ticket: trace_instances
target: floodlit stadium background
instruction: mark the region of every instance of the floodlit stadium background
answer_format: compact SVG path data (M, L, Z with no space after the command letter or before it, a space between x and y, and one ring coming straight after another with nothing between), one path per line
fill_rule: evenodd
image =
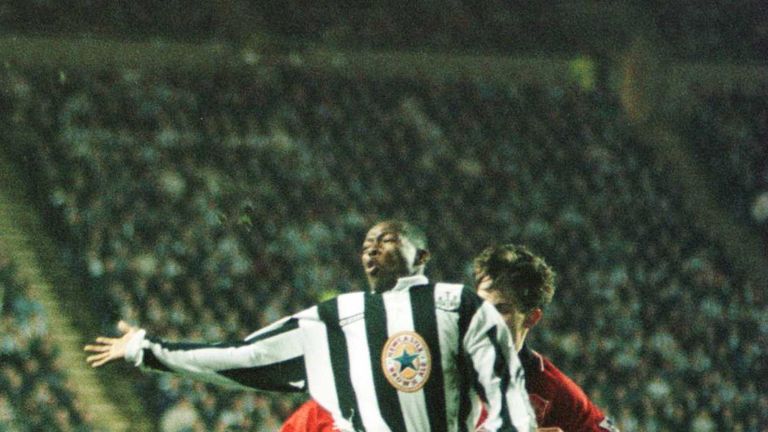
M664 2L650 0L547 2L388 2L199 0L161 2L56 1L0 2L0 356L0 430L39 431L134 430L274 430L303 397L233 391L160 375L144 375L122 363L94 373L85 366L81 343L112 329L121 316L170 339L238 340L257 328L336 293L366 288L357 256L365 229L378 218L408 218L428 231L434 256L427 273L435 280L468 281L470 259L490 242L521 242L548 259L558 273L558 290L544 320L530 335L530 343L573 377L624 431L764 431L768 426L768 372L768 311L766 307L768 218L768 10L760 1Z

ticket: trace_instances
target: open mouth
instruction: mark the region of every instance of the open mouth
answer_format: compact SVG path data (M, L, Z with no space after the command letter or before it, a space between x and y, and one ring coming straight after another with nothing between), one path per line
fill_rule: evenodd
M373 261L369 261L365 266L365 270L368 275L373 275L375 276L380 271L380 267Z

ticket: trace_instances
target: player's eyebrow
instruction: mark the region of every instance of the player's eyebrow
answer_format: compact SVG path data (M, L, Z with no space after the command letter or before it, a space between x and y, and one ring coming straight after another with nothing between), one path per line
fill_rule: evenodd
M392 235L398 237L400 236L399 232L395 231L382 231L381 233L369 235L364 239L364 243L373 242L377 240L381 240L382 239L388 235Z
M367 247L366 246L376 242L380 237L382 235L379 234L375 235L367 235L363 242L363 247Z

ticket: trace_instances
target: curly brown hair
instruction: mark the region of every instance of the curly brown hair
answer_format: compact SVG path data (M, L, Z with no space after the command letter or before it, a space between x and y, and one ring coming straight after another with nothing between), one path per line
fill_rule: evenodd
M497 291L517 304L523 314L538 308L542 309L551 302L555 291L555 272L543 259L533 253L524 246L513 244L489 246L474 259L474 267L476 284L484 276L490 276L493 281L491 289Z

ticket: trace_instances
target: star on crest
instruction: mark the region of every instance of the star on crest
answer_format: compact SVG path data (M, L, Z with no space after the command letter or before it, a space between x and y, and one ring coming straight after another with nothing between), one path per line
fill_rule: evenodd
M416 368L414 364L414 359L418 358L418 354L409 354L407 348L405 348L400 356L393 359L397 360L400 364L400 369L401 371L406 368L410 368L416 371Z

